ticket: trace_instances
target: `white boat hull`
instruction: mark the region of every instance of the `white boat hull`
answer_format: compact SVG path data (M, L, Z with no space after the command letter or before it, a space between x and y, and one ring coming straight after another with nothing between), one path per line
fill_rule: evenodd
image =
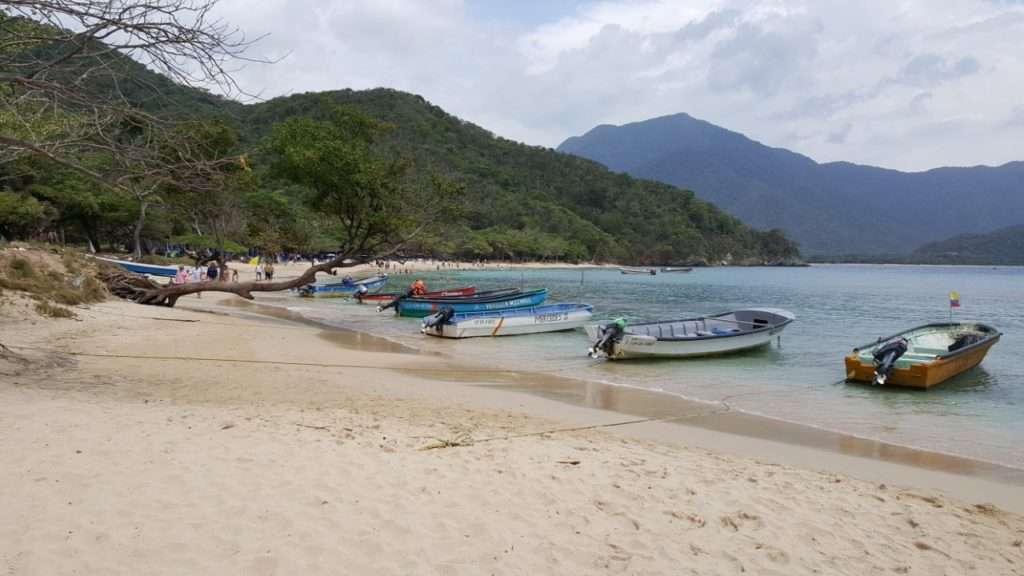
M649 358L680 358L708 356L737 352L767 345L780 334L793 318L789 312L776 309L752 309L737 312L741 314L752 314L776 319L774 325L767 324L762 320L756 323L722 320L723 315L663 323L665 327L687 325L690 329L665 338L643 333L630 333L628 328L618 339L612 341L610 349L605 349L600 352L610 359ZM755 329L714 332L707 331L709 325L717 324L727 326L730 322L756 327ZM585 330L593 343L602 337L602 327L598 325L588 325ZM698 325L704 329L698 331L693 328ZM634 328L635 332L642 331Z
M463 319L437 327L424 328L423 332L429 335L450 338L488 337L533 334L571 330L582 327L592 319L591 310L575 310L573 311L559 311L527 315L492 316Z

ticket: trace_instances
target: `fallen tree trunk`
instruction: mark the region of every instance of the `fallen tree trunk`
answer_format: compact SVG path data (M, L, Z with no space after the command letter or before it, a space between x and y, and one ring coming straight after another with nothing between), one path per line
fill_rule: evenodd
M312 266L299 276L293 279L267 282L248 281L244 282L234 282L218 280L194 283L162 285L141 275L118 270L104 270L98 276L107 286L111 293L123 298L142 304L173 307L181 296L210 291L232 293L250 300L254 299L253 292L271 292L297 288L315 282L317 273L323 272L334 274L334 269L350 267L362 263L350 261L346 263L347 258L340 256L332 260Z

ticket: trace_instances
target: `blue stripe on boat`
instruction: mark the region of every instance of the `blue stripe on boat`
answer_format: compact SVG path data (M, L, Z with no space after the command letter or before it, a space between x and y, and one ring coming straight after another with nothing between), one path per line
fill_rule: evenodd
M480 302L474 302L471 297L464 301L455 300L403 299L399 301L397 306L399 314L403 316L423 316L437 311L445 307L451 307L456 313L473 312L482 312L533 307L539 305L545 301L547 296L547 289L534 290Z
M532 316L567 312L584 311L592 312L593 308L590 304L566 303L559 303L522 308L514 308L499 310L476 312L467 312L457 313L452 316L451 322L457 322L461 320L469 320L477 318L496 317L525 316Z

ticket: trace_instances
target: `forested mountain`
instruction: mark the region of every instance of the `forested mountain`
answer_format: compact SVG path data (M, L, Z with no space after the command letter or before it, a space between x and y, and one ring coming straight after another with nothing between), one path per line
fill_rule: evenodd
M247 156L255 180L202 206L186 205L196 199L155 202L143 232L150 248L167 241L196 243L216 228L218 243L267 249L330 250L333 231L304 232L317 217L307 204L308 192L291 182L278 181L270 172L266 141L276 127L291 118L305 117L328 122L340 107L353 109L391 127L376 146L379 153L409 162L408 184L426 186L435 176L464 186L464 197L409 248L415 252L470 258L592 260L637 263L792 263L800 257L795 245L779 231L756 231L681 188L612 172L596 162L506 140L448 114L418 96L387 89L302 94L245 105L190 88L184 88L125 58L120 61L134 81L116 87L137 106L154 114L225 125L237 133L235 152ZM50 170L43 164L20 166L17 179L0 171L0 235L8 238L54 234L95 244L122 243L137 211L131 198L96 189L76 174ZM90 89L100 91L109 88L99 83Z
M961 235L942 241L930 243L915 250L912 255L912 260L916 262L939 264L955 263L960 264L1001 265L1024 265L1024 225L1018 225L997 230L987 234L969 234Z
M471 257L515 257L521 255L546 258L591 259L644 263L693 262L785 262L797 258L793 245L778 232L756 232L709 204L696 199L692 192L611 172L595 162L509 141L444 112L419 96L388 89L362 91L347 90L291 96L245 107L242 128L245 140L255 145L277 122L292 116L325 117L334 106L351 106L394 127L384 145L415 163L414 173L424 177L437 173L465 184L464 222L438 222L433 245Z
M614 170L695 190L698 197L712 203L757 229L781 228L809 255L907 255L924 243L970 232L983 232L1019 223L1024 210L1024 162L1012 162L999 167L944 168L912 173L841 162L821 164L788 150L768 147L739 134L682 113L619 126L600 125L582 136L569 138L557 148L561 151L598 161Z

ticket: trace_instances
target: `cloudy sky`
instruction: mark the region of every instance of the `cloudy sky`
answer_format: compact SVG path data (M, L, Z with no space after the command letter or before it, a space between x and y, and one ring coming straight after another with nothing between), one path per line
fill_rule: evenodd
M683 111L770 145L789 148L820 161L845 160L913 171L944 165L998 164L1024 158L1024 0L813 0L620 0L595 2L546 0L471 1L445 0L221 0L222 16L251 35L269 34L253 48L252 55L279 60L273 65L250 64L237 74L246 89L265 98L297 92L386 86L417 93L448 111L507 138L552 147L601 123L620 124Z

